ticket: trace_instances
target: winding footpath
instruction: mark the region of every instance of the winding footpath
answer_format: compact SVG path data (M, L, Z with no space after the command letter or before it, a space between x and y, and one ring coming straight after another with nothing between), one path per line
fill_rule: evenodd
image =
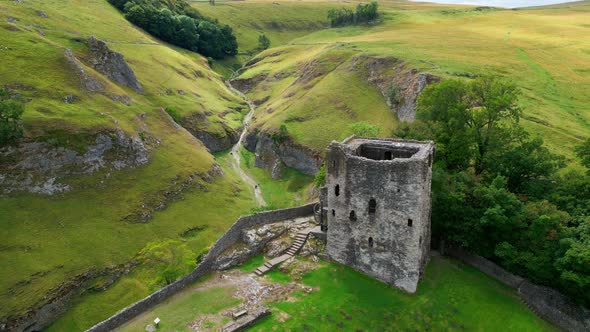
M240 167L241 160L240 155L239 149L245 136L247 132L248 126L253 116L255 109L255 105L248 97L232 86L229 80L226 83L229 89L247 102L249 108L249 112L245 117L243 123L243 128L239 138L238 142L232 147L231 152L233 159L232 165L235 170L244 181L254 189L255 197L256 201L259 206L265 206L266 204L261 191L255 180Z

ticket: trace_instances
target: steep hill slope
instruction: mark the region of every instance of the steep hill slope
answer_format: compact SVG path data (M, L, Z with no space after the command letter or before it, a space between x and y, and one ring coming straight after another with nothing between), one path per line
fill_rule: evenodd
M176 238L190 243L190 249L197 252L209 245L238 216L255 205L250 192L229 168L221 167L202 142L190 134L201 138L211 149L230 147L247 109L242 100L228 89L219 75L210 70L206 60L198 55L164 44L132 26L107 1L4 1L0 3L0 87L6 88L12 96L26 102L24 116L25 136L17 145L0 148L0 225L5 235L0 250L0 323L12 327L38 329L64 310L64 304L98 280L115 280L137 263L135 256L150 242ZM165 108L176 110L178 120L188 131L176 124L166 112ZM125 299L132 302L150 290L138 283L142 290ZM227 205L234 206L232 210L221 208Z
M375 25L325 29L291 41L281 47L269 49L250 61L235 84L260 104L255 119L255 128L266 132L278 132L280 124L285 123L292 144L312 151L307 153L313 159L322 154L323 148L328 141L346 136L349 125L364 119L382 128L381 135L389 135L396 122L388 106L402 119L413 116L408 111L416 94L425 83L441 78L454 77L468 78L488 73L498 74L514 80L523 92L521 103L525 110L523 124L532 134L543 136L549 149L572 160L573 147L590 134L590 96L586 93L590 88L590 74L588 70L590 41L581 37L589 32L585 20L590 11L590 3L586 1L556 6L514 10L437 5L394 1L381 1L380 6L382 14L380 23ZM404 93L401 104L389 105L388 85L396 85ZM245 12L260 6L263 1L243 1L239 7ZM286 164L304 170L308 166L289 164L289 154L278 154ZM223 16L222 10L210 9L209 14ZM326 1L324 5L353 6ZM297 8L298 2L279 2ZM255 139L251 139L250 149L255 149ZM303 2L301 6L308 6L311 2Z

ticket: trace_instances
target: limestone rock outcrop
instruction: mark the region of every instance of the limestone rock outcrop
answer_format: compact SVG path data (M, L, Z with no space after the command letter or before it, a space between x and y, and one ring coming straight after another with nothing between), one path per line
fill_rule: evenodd
M379 58L364 55L353 57L350 70L359 71L364 71L368 82L376 86L384 97L389 107L397 114L399 119L403 121L413 121L415 117L415 110L417 99L424 88L429 84L439 82L440 78L429 73L421 72L399 59L391 57ZM396 100L391 100L390 93L392 86L396 88L397 92Z
M56 146L46 142L23 142L15 146L7 146L0 148L0 194L22 191L40 194L51 195L70 190L70 185L61 182L62 178L73 175L91 174L99 169L106 168L115 170L142 165L148 162L148 149L139 137L131 137L120 130L96 134L91 144L86 147L84 152L76 151L70 148Z
M66 49L64 52L64 56L66 61L71 68L77 75L82 85L87 91L92 92L103 92L105 89L105 84L98 79L90 74L82 64L74 55L70 49Z
M229 149L239 141L239 131L235 130L223 123L219 124L223 127L223 133L211 133L207 128L211 128L211 124L206 115L201 113L194 113L183 117L180 121L180 125L201 141L211 152L217 152Z
M281 177L284 166L294 168L305 174L314 175L318 172L322 162L322 158L320 154L315 152L308 148L286 141L279 143L272 140L268 134L263 131L250 130L244 140L244 147L248 150L255 153L255 166L265 169L276 179Z
M88 39L89 52L90 51L88 61L93 68L110 79L118 84L128 87L139 93L143 92L143 88L137 79L134 72L125 60L122 54L111 50L105 42L100 40L93 36Z

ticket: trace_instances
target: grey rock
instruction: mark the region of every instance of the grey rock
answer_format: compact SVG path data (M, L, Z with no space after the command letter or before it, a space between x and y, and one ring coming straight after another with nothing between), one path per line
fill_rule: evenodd
M88 39L89 51L90 49L89 61L92 67L99 72L106 76L113 81L119 84L130 88L139 93L143 92L143 89L130 66L126 62L122 54L111 50L104 41L98 40L96 37L92 36Z
M215 260L214 265L215 270L225 270L242 264L255 255L256 251L252 248L245 245L242 245L231 248L222 254Z
M386 102L391 109L397 113L399 120L412 122L415 118L415 108L417 99L421 92L427 85L440 81L440 77L427 73L423 73L411 67L405 62L393 57L380 58L364 55L353 57L350 70L360 70L365 71L368 82L376 86L385 98ZM388 91L393 84L399 89L400 96L399 103L389 100Z
M287 166L298 170L305 174L314 175L318 172L322 162L321 156L307 148L288 142L276 143L270 139L269 135L264 132L260 132L256 140L255 157L255 166L265 169L276 176L281 174L281 169L276 167Z
M242 233L242 241L249 246L253 248L259 248L261 247L270 241L284 234L288 231L287 225L283 223L266 224L259 228L247 230Z
M179 124L197 138L212 152L217 152L229 149L239 141L239 131L235 130L223 123L221 124L224 131L222 134L209 132L208 129L211 125L210 121L207 118L207 114L197 113L196 112L185 116L181 119Z
M67 191L71 189L69 185L60 182L62 178L73 175L91 174L98 170L106 167L115 170L143 165L148 162L148 149L139 138L129 137L121 129L113 132L97 134L93 143L88 145L85 152L81 153L64 147L54 146L45 142L23 142L16 146L0 147L0 193L7 194L14 192L23 191L40 194L51 195Z
M283 236L279 238L269 242L266 246L264 250L266 256L271 257L277 257L281 255L286 252L293 242L293 241L289 236L285 237Z
M48 18L48 16L44 11L38 10L37 13L38 16L42 18Z
M250 78L242 79L237 79L231 80L231 85L236 89L245 94L248 93L254 89L258 84L266 79L268 74L261 74Z
M68 94L70 95L66 95L63 99L63 102L69 104L71 104L79 100L79 98L78 96L73 94Z
M226 150L231 148L237 142L239 138L236 132L232 131L227 132L226 131L227 135L222 137L203 131L192 132L188 130L197 138L212 152L217 152Z
M249 130L246 134L243 141L243 145L245 149L251 152L255 152L257 143L258 143L258 137L259 131L256 129L252 130Z
M276 159L274 165L272 166L271 173L271 177L276 180L282 178L282 176L284 169L284 165L282 161L278 159Z
M87 90L91 92L103 92L105 88L104 83L94 77L86 71L86 70L70 49L66 49L64 52L64 56L69 66L74 70L80 81L83 87Z

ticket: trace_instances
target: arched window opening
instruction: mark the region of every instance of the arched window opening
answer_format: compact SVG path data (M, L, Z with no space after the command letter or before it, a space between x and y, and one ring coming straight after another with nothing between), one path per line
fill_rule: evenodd
M407 221L407 225L410 227L414 226L413 225L413 220L412 219L408 219Z
M394 159L392 157L392 152L390 151L386 151L384 154L384 160L390 160Z
M371 237L369 237L368 242L370 248L373 248L374 244L373 238Z
M332 211L332 215L335 216L335 210L334 209L330 210Z
M375 214L376 210L376 203L375 199L370 199L369 204L369 209L368 207L369 214Z
M356 215L354 210L350 211L349 217L350 221L356 221L357 219Z
M339 185L336 185L334 191L336 196L339 196L340 192L340 188Z

